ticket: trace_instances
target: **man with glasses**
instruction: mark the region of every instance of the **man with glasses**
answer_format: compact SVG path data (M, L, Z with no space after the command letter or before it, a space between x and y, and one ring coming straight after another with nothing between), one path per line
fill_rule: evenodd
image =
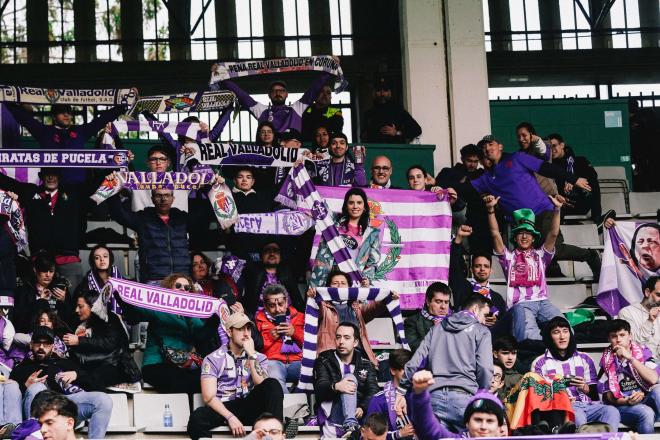
M284 427L281 420L269 413L262 413L256 420L253 425L253 429L250 435L246 437L246 440L284 440L285 437L284 432Z
M112 410L112 401L106 393L94 391L90 392L85 390L94 390L97 385L93 383L87 373L78 366L73 360L61 358L53 355L54 332L49 327L41 326L35 329L31 338L30 348L32 356L28 356L12 370L10 378L18 383L24 395L23 400L23 412L26 419L30 417L30 410L33 399L41 392L48 389L62 393L70 400L76 404L78 420L89 420L89 438L98 439L104 438L109 423Z
M289 305L288 294L284 286L277 284L267 286L264 290L263 295L264 308L257 312L255 319L256 326L264 341L264 353L268 359L268 372L269 376L278 380L285 394L289 392L285 382L296 382L300 374L304 333L304 314Z
M148 150L147 157L147 166L149 171L154 172L166 172L171 170L171 161L167 147L160 145L155 145ZM137 212L149 207L155 206L152 199L151 190L132 190L131 207L132 211ZM188 212L188 204L189 190L173 190L174 200L172 206L184 212Z
M302 117L303 113L313 102L316 99L324 85L328 83L332 75L324 72L320 74L317 79L303 95L301 99L289 105L285 104L288 97L287 83L281 80L276 80L271 83L269 88L268 95L271 102L269 106L258 102L231 80L226 80L218 83L235 94L241 106L247 109L259 122L268 121L272 123L276 131L280 133L290 128L302 131ZM335 56L335 60L339 63L339 59ZM215 66L211 68L214 70Z
M399 187L392 186L391 179L393 172L392 164L389 157L380 155L382 156L377 156L373 159L371 167L371 181L370 183L371 187L390 189L402 189Z
M246 269L244 278L245 282L245 288L243 297L241 301L247 313L253 316L259 307L263 306L265 300L263 295L268 285L278 284L283 286L288 293L291 305L300 312L304 312L305 303L292 270L288 265L283 263L280 244L274 241L267 241L261 251L261 261L256 263L250 264Z

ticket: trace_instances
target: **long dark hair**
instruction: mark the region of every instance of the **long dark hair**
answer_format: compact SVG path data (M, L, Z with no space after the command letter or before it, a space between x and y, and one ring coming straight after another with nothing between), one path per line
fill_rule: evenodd
M370 216L370 211L367 196L364 190L360 188L352 188L347 191L345 195L344 200L342 207L342 217L339 223L346 228L349 220L348 209L348 201L351 196L356 195L360 196L363 200L364 204L364 211L361 216L358 222L359 228L359 235L363 235L367 228L369 224Z
M270 128L273 132L273 137L272 146L279 146L278 141L278 135L277 131L272 123L268 121L261 121L258 125L256 131L255 143L259 145L263 145L260 139L259 132L260 131L262 127L266 126Z
M98 275L98 269L95 267L94 256L95 251L99 249L104 249L108 251L109 255L109 261L110 265L108 270L110 270L114 264L114 255L112 251L104 244L98 244L92 248L90 252L88 257L88 261L90 268L93 274Z

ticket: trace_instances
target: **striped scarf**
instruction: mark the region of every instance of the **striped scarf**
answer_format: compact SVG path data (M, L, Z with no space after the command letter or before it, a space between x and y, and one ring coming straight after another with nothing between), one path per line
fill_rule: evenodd
M88 287L90 291L94 291L100 293L102 292L103 288L99 283L97 279L92 270L90 270L87 275ZM110 310L116 314L121 315L122 311L114 296L111 296L109 300L110 302ZM114 278L121 279L122 277L118 270L116 266L112 265L109 269L110 277Z
M617 371L617 357L611 347L608 347L604 353L602 361L602 368L606 371L609 389L613 394L615 398L623 398L624 396L621 391ZM635 380L645 393L649 391L650 387L646 382L639 374L629 361L626 361L629 366L628 370L629 370ZM643 364L644 362L644 358L643 347L633 342L631 342L630 350L633 357Z
M11 198L5 191L0 190L0 216L7 216L7 221L5 227L10 238L16 247L18 252L25 250L28 246L28 239L26 227L21 209L19 203Z
M308 298L305 314L305 327L302 362L298 389L304 392L313 392L313 369L315 360L317 356L317 338L319 319L319 305L321 301L382 301L386 306L395 325L400 341L404 348L409 349L405 336L402 316L399 301L394 299L389 289L379 288L336 288L316 287L316 298Z
M285 200L285 206L297 207L296 199L297 195L302 199L305 207L310 210L313 218L316 222L317 231L320 231L322 237L327 243L337 265L342 272L347 273L353 282L358 284L363 278L345 245L345 244L335 225L333 214L325 200L321 198L308 173L301 163L297 166L292 168L284 182L281 190L275 200L281 203Z
M487 280L486 286L482 286L480 283L473 279L469 279L470 285L471 283L473 293L477 293L484 296L492 301L491 288L490 284ZM499 310L494 306L492 306L490 311L494 314L498 314Z
M451 308L450 310L449 308L447 315L442 316L438 316L432 315L427 311L426 307L425 307L421 309L421 315L426 319L433 322L434 325L437 325L452 314Z
M112 123L112 128L113 132L145 132L149 131L154 132L180 136L200 141L208 136L207 132L202 132L199 123L189 122L168 122L143 120L137 121L116 121Z

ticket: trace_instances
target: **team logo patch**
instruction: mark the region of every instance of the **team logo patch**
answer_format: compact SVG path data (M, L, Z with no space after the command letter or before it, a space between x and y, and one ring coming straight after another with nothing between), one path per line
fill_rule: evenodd
M60 92L55 89L45 89L44 95L49 102L50 104L54 104L58 101L60 97Z
M171 110L169 109L173 108L180 110L187 108L189 108L194 104L194 100L188 97L175 97L165 100L166 110Z
M226 197L225 193L221 192L214 197L213 203L213 207L216 215L222 219L226 219L231 218L235 214L236 210L235 204L231 198Z

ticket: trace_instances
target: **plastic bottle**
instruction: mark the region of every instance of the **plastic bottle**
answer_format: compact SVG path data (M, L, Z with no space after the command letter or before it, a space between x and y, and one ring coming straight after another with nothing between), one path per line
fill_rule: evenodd
M169 404L165 404L165 406L163 414L163 426L166 427L172 427L173 425L173 418L171 410Z

